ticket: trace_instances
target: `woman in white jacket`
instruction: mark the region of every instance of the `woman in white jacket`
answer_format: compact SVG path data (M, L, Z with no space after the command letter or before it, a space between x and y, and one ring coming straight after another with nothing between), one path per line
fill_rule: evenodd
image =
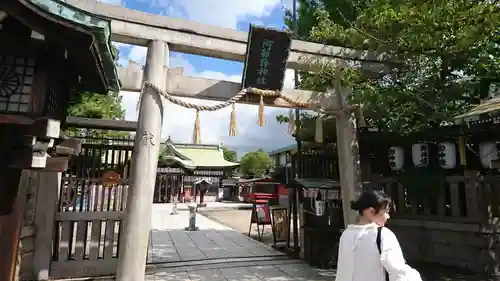
M351 209L358 211L360 216L358 224L354 225L348 225L340 237L336 281L422 281L419 272L407 265L402 253L401 248L397 239L393 232L384 226L389 217L389 213L391 200L384 192L375 190L364 191L357 201L351 203Z

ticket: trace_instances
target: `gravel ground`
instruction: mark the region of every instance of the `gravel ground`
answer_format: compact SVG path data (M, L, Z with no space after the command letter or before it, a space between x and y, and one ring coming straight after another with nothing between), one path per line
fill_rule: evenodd
M427 264L411 264L421 272L424 281L498 281L493 279L489 279L480 274L476 274L464 271L460 269ZM250 222L251 210L220 210L216 211L200 211L200 213L241 233L248 234L249 222ZM271 245L272 243L272 232L269 226L268 228L265 228L264 234L262 242ZM252 238L257 239L257 230L254 226L251 235Z

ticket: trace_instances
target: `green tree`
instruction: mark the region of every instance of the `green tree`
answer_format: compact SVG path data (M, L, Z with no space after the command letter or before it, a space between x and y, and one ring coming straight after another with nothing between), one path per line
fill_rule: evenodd
M481 98L485 96L490 84L500 78L500 39L498 27L500 20L500 7L493 1L476 1L458 0L454 1L386 0L300 0L299 11L298 34L300 38L316 42L386 53L392 56L402 63L395 65L391 73L375 78L368 78L355 69L339 69L332 65L321 65L321 70L316 73L301 73L301 88L324 91L341 77L343 85L352 87L353 93L349 103L363 105L367 124L383 130L405 133L452 123L453 117L466 111ZM292 28L291 14L288 10L285 22ZM278 116L278 121L287 122L286 116Z
M117 93L111 92L107 95L87 92L82 92L77 94L73 100L71 100L68 110L68 116L80 117L107 120L124 120L125 116L125 111L121 103L123 98ZM86 130L85 135L97 135L111 137L115 136L116 137L127 135L128 134L123 132L92 130ZM112 51L115 55L115 63L118 67L119 51L113 44L112 47ZM68 129L74 133L76 133L76 129Z
M271 166L272 161L268 154L262 149L245 154L240 161L240 170L242 174L256 177L262 177L267 173Z
M237 162L237 155L236 151L230 149L226 147L223 147L223 156L226 161L233 162Z

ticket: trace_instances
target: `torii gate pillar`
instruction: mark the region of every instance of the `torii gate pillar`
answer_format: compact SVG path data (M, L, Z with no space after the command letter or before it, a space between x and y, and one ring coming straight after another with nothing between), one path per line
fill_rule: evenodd
M357 137L357 129L356 118L352 112L340 112L336 117L337 139L337 148L339 160L339 164L343 213L344 222L345 226L357 223L357 213L350 209L350 205L351 201L356 200L362 190L362 185L360 172L359 147Z
M152 208L158 158L163 117L162 97L149 88L141 97L137 131L134 143L134 151L131 164L130 179L123 231L121 237L119 247L118 265L116 279L118 281L137 281L144 280L149 236L151 224ZM169 51L167 43L160 41L150 41L148 48L143 81L149 81L160 87L165 87L166 74L164 70L168 60Z

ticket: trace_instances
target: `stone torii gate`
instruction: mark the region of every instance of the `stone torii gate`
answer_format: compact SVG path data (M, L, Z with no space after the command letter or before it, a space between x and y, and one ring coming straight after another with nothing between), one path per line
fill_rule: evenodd
M186 76L182 76L182 69L168 69L169 52L174 51L236 61L243 61L245 57L248 33L140 12L119 6L103 4L89 0L66 0L67 3L111 20L112 40L123 43L148 47L145 70L132 62L127 68L119 69L120 79L123 84L122 90L133 91L140 91L145 80L157 87L145 87L141 97L137 131L132 162L129 193L123 231L121 237L117 276L117 281L136 281L144 279L148 240L151 218L151 211L160 141L164 107L160 93L165 91L168 95L220 101L226 101L242 89L239 83ZM356 133L356 120L352 112L339 110L345 107L345 98L348 93L337 90L330 93L321 93L295 89L282 92L286 97L319 106L326 110L339 111L336 117L340 171L345 223L354 223L356 216L351 210L349 202L354 199L361 186L358 173L359 167ZM312 60L330 62L336 62L340 60L357 61L362 69L371 75L388 71L387 61L381 56L362 51L301 41L293 40L287 67L298 70L311 70L311 66L306 62ZM294 106L281 98L265 98L266 105L289 108ZM258 105L259 99L254 96L249 96L244 102Z

